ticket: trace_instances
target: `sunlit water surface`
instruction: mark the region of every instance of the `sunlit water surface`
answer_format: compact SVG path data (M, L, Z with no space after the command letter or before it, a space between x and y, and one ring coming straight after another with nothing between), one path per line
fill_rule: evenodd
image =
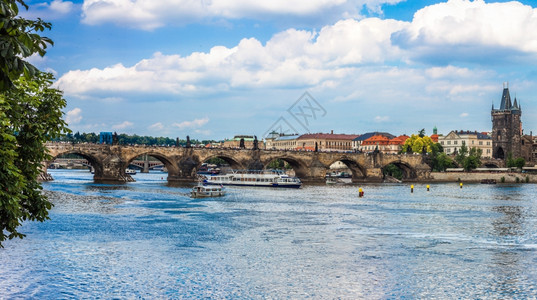
M532 184L508 185L483 185L433 184L429 193L423 185L417 184L412 195L408 185L362 185L366 197L358 198L358 186L305 186L299 189L240 188L230 187L225 198L193 199L188 196L190 187L170 187L166 185L166 173L135 174L137 182L120 185L94 185L90 172L77 170L51 170L56 181L42 184L55 205L50 214L50 220L43 223L27 222L21 229L28 236L22 240L9 240L0 251L0 298L117 298L312 299L469 298L524 299L537 297L537 186Z

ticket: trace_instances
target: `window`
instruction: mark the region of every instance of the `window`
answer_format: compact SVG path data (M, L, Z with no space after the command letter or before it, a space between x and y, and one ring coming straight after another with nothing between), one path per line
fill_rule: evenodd
M447 141L447 145L451 145L451 141Z
M458 143L458 141L454 141L454 145L457 145Z

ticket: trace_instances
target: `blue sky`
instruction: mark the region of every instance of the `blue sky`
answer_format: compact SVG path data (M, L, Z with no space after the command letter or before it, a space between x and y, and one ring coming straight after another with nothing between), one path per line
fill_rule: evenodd
M424 127L430 135L435 125L443 135L453 130L491 131L490 111L492 104L499 106L504 82L508 82L511 93L522 104L524 133L537 132L537 7L534 1L432 0L280 0L262 1L240 0L98 0L73 1L26 1L31 8L22 15L32 18L39 17L53 24L52 30L44 34L55 41L45 57L30 57L30 61L41 69L54 73L57 79L55 86L63 91L67 101L66 118L72 131L89 132L112 131L131 134L203 139L225 139L240 133L261 136L273 129L289 132L331 132L357 134L378 130L398 135L415 133Z

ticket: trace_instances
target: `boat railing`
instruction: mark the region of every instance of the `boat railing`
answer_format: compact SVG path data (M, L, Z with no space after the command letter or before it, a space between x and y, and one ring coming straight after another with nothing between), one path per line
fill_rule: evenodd
M282 175L286 174L284 171L280 170L257 170L240 170L236 169L231 171L232 174L273 174Z

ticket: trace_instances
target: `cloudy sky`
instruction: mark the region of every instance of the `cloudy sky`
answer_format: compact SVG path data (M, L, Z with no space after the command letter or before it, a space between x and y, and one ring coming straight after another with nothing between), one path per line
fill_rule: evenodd
M53 29L45 34L56 42L44 58L32 57L30 61L41 69L54 73L57 79L55 86L63 91L68 103L66 118L73 131L87 132L116 131L120 133L202 139L225 139L237 134L263 135L272 130L303 133L310 132L364 133L370 131L388 131L395 135L415 133L424 127L429 135L435 125L443 135L453 130L491 131L490 110L492 105L499 107L504 82L509 82L510 93L522 104L524 133L537 132L537 5L535 1L433 0L140 0L27 1L31 8L23 16L43 19L53 24Z

